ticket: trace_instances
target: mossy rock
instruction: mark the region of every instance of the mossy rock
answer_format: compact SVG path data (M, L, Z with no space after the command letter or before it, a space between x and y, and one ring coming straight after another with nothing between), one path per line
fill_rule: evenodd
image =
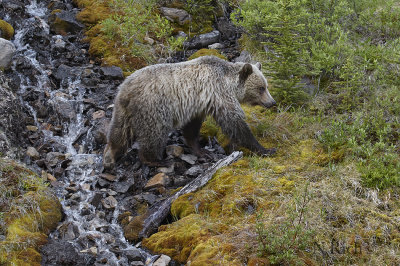
M58 200L47 186L44 180L36 174L19 163L10 160L0 159L0 178L2 182L0 189L0 202L5 202L5 204L0 206L0 211L4 214L0 216L1 228L5 235L5 240L0 242L0 264L11 262L12 265L40 265L41 257L38 251L39 247L47 243L48 234L55 229L62 216L61 205Z
M189 57L188 60L190 60L203 56L215 56L224 60L227 60L227 58L221 54L218 50L214 49L210 49L204 48L199 50Z
M10 24L3 20L0 20L0 37L6 39L6 40L10 40L13 37L14 33L14 29Z

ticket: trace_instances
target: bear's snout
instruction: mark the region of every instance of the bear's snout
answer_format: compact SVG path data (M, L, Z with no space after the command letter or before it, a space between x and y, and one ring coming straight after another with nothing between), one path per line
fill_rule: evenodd
M267 108L270 108L276 105L276 101L274 100L270 101L267 102L262 104Z

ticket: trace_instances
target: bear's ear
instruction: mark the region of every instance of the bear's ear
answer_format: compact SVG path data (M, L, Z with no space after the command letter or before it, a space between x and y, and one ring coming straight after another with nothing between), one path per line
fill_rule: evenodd
M262 65L260 64L262 63L258 62L254 65L260 70L261 70Z
M247 78L253 73L253 69L251 65L251 64L246 63L241 69L239 72L239 82L243 82L246 81Z

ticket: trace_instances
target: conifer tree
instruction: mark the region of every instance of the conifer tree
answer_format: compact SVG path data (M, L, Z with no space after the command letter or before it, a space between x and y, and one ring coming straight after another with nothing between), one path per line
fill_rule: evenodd
M304 57L305 55L303 38L301 34L304 29L304 24L299 23L302 13L301 0L278 0L276 3L276 13L272 15L271 24L264 27L265 32L264 35L270 40L265 43L267 47L266 51L269 59L267 63L267 67L270 72L269 74L272 78L271 82L274 88L274 96L278 102L285 104L291 104L298 105L303 103L307 99L307 94L302 90L303 86L300 82L302 77L306 72Z

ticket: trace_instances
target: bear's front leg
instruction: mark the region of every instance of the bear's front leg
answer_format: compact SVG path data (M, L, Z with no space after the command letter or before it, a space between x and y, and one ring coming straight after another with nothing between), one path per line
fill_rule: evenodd
M233 145L237 145L246 148L255 153L261 156L268 156L272 155L276 153L276 149L267 149L262 146L257 140L252 133L249 127L244 119L244 113L239 104L238 102L234 109L229 110L228 108L221 108L219 114L214 116L214 117L217 122L221 127L223 133L229 136Z

